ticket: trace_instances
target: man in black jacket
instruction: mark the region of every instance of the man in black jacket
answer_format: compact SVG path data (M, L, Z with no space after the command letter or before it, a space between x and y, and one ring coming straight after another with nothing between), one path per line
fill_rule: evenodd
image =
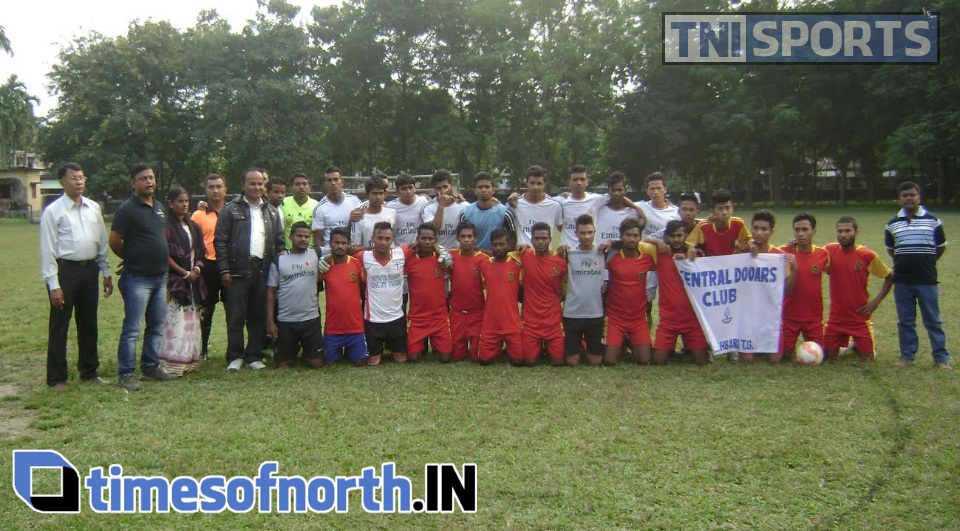
M228 293L226 306L228 326L228 341L226 357L229 371L238 371L245 361L251 369L258 370L266 368L262 361L262 348L266 322L266 273L274 257L284 249L284 236L279 211L264 199L266 179L262 170L253 168L244 172L242 194L225 205L221 211L217 222L214 244L221 281ZM244 349L244 325L247 330L247 343Z

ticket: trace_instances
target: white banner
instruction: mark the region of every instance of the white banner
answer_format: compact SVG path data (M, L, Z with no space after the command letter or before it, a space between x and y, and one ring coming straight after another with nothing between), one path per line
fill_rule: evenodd
M687 293L706 337L716 355L734 351L749 353L774 353L779 351L782 304L786 269L785 256L781 254L763 254L753 257L749 253L724 256L700 258L694 261L678 260L677 265Z

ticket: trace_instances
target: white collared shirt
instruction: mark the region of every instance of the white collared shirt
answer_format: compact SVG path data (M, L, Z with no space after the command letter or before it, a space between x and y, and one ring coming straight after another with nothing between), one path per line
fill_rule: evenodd
M45 208L41 217L40 238L41 264L41 274L49 290L60 289L57 259L63 259L75 261L96 260L105 279L111 277L107 257L107 238L105 226L99 205L95 202L81 195L79 205L65 194Z
M244 200L250 205L250 256L262 259L264 256L266 235L262 209L264 200L263 198L255 205L244 196Z

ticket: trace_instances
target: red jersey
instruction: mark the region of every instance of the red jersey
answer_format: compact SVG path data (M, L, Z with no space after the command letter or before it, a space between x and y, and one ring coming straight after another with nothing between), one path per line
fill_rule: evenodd
M347 256L347 261L342 264L332 264L330 269L322 276L325 286L326 311L325 334L355 334L364 332L364 324L361 303L361 283L365 281L365 272L361 261L353 256Z
M434 253L422 258L415 252L410 252L408 247L404 247L406 254L404 270L409 286L409 319L424 319L445 318L447 314L445 273L438 261L438 255Z
M567 264L565 259L554 253L539 257L533 249L527 249L520 257L522 262L524 291L524 300L522 310L523 321L525 325L552 324L562 323L562 301L565 296Z
M673 256L673 252L665 254L659 254L656 269L658 273L660 295L658 299L659 303L659 309L660 321L675 325L684 324L698 320L684 287L682 279Z
M607 261L608 279L608 288L606 296L605 311L607 316L629 317L643 311L647 303L646 290L647 272L651 271L656 269L656 249L653 245L641 242L639 245L640 253L637 257L631 258L625 257L622 250Z
M856 311L869 302L868 283L870 274L882 279L891 274L891 270L880 260L876 253L861 245L856 245L854 249L844 249L837 243L830 243L823 248L829 253L829 266L827 271L830 275L829 287L830 291L830 302L829 321L834 324L860 324L868 321Z
M486 303L482 328L482 333L500 335L521 333L522 328L518 303L519 289L523 282L522 268L520 263L512 253L504 262L498 262L491 258L481 263L481 275L486 292Z
M793 292L784 298L783 320L798 322L807 322L811 321L822 322L823 316L823 303L822 274L829 268L830 260L828 252L822 247L813 246L812 250L806 253L784 246L783 251L796 257L797 267L796 273L797 277Z
M453 265L451 277L451 293L450 302L451 310L455 312L479 312L484 310L484 300L483 285L481 277L481 263L488 260L490 256L477 249L473 256L462 255L460 249L450 249L449 251L453 259Z
M725 231L719 232L714 224L704 221L695 226L688 236L686 242L689 246L701 248L705 256L719 256L735 254L738 244L744 244L750 241L751 236L743 220L737 217L730 217L729 226Z

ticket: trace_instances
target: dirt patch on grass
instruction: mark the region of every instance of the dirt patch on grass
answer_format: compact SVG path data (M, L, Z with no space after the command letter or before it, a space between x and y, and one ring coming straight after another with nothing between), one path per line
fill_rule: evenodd
M35 415L34 412L24 409L14 398L20 389L11 384L0 384L0 401L4 401L5 407L0 408L0 439L8 439L17 437L27 432L32 421Z

